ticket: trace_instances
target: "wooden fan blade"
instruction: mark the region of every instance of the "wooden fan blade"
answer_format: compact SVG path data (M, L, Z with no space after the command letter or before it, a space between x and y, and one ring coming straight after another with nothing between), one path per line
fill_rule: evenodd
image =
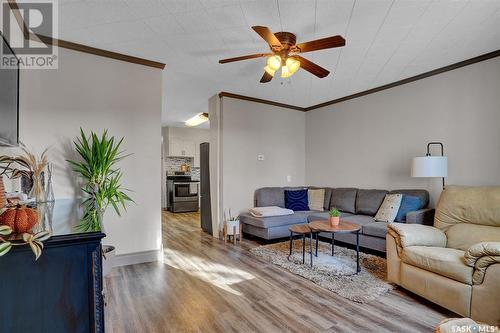
M330 72L324 68L300 56L294 56L292 57L299 61L301 66L300 67L305 70L320 78L323 78L329 75Z
M337 36L333 36L316 40L311 41L302 43L296 45L292 48L292 52L298 52L302 53L331 48L340 47L345 45L345 40L342 36L338 35Z
M260 35L270 46L271 47L282 47L282 44L269 28L262 26L253 26L252 29Z
M272 55L272 53L258 53L260 54L255 54L237 57L224 59L220 60L219 61L220 64L224 64L225 63L238 61L257 58L264 57L266 57Z
M265 71L260 81L262 83L266 83L271 81L273 77L273 76L266 72Z

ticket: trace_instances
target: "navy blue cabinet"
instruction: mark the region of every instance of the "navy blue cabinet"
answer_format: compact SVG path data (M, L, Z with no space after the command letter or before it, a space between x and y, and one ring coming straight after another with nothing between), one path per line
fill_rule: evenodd
M74 204L57 202L51 217L55 219L49 222L53 228L53 236L45 242L42 256L36 262L30 249L26 246L13 248L9 253L0 258L1 299L0 308L0 332L83 333L96 332L104 332L104 317L101 244L101 240L105 235L101 233L73 233L74 225L77 221L78 209Z

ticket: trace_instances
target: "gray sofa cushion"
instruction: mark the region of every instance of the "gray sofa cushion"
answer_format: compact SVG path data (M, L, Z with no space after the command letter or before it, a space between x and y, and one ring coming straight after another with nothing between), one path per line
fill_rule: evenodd
M263 188L255 190L255 206L258 207L272 206L276 206L284 208L285 206L284 192L284 188L278 187L267 187Z
M384 222L372 222L374 223L370 223L363 226L362 231L363 234L366 235L383 238L387 237L386 236L388 223Z
M360 214L374 216L377 212L383 201L385 196L388 192L387 190L367 189L359 189L357 193L356 204L356 214Z
M330 209L330 205L332 193L333 189L331 188L325 188L325 198L324 209L328 211Z
M389 192L390 194L399 193L418 197L422 199L422 206L418 209L421 209L426 208L429 204L429 193L427 190L417 189L400 189L398 190L393 190Z
M355 223L362 226L369 224L374 223L374 220L372 216L362 215L352 215L342 218L343 222L344 221Z
M355 204L356 202L357 188L333 188L332 193L330 207L335 207L339 210L345 212L355 214L356 210Z
M285 197L284 190L301 190L306 188L304 187L263 187L265 188L260 188L255 191L255 197L254 195L255 203L255 207L259 207L276 206L283 208L285 208Z
M319 212L314 212L308 216L308 222L309 222L317 220L328 220L329 218L329 213L327 212L317 213ZM347 216L351 216L353 214L341 212L341 219Z
M296 224L302 224L307 223L307 217L313 213L318 213L313 211L296 211L293 215L277 216L267 217L261 218L255 217L248 213L244 213L240 215L240 219L241 223L246 224L252 225L256 227L265 228L271 228L279 226L291 225Z

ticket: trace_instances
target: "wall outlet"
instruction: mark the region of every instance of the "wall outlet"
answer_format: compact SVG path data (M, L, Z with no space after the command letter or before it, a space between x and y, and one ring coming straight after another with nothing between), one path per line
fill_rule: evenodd
M287 175L286 179L288 183L291 183L292 181L292 176L291 175Z
M263 154L259 154L258 157L258 161L264 161L265 160L265 156Z

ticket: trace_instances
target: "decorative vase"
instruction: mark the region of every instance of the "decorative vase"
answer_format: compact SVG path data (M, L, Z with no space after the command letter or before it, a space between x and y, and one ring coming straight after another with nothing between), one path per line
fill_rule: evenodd
M42 203L46 201L44 188L43 185L43 174L39 174L33 173L32 176L32 180L33 182L32 187L30 193L30 198L35 198L36 202L38 203Z
M46 202L54 202L55 200L55 198L52 183L52 172L53 168L51 163L50 162L47 166L47 183L45 191L45 198Z
M329 220L330 226L335 226L339 225L340 219L340 217L336 216L337 217L331 216L330 215Z

